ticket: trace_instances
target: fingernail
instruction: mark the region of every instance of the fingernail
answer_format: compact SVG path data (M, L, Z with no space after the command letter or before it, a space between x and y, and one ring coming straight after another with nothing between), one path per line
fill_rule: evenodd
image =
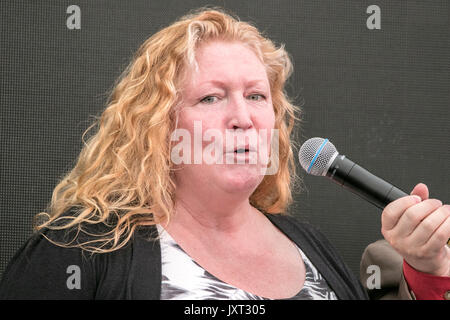
M416 200L417 204L418 203L422 201L421 197L417 196L418 195L413 195L413 196Z

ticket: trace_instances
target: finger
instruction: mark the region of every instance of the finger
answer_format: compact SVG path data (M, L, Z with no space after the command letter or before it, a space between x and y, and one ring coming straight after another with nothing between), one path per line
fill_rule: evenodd
M426 185L423 183L418 183L414 188L411 193L411 195L416 195L420 197L421 197L422 200L425 200L429 198L429 191L427 185Z
M440 207L430 214L422 221L419 224L410 236L410 241L416 245L421 246L427 243L441 227L450 215L450 205L446 205ZM443 243L445 243L439 247L442 247L446 242L446 241L450 235L447 235L447 237ZM445 229L438 231L445 233ZM446 236L444 235L437 236L440 240L440 236Z
M444 247L446 246L447 242L450 237L450 217L447 217L444 222L440 225L429 239L424 246L426 248L431 251L434 250L438 251Z
M429 199L410 207L404 211L403 215L399 219L397 225L393 229L394 234L399 237L404 237L408 236L421 224L425 222L426 218L430 215L440 207L442 207L442 201L435 199ZM425 225L427 229L432 227L431 223L435 220L426 221ZM430 226L427 225L430 224Z
M390 230L394 228L398 222L398 221L405 210L414 205L422 201L418 196L406 196L389 203L383 210L381 218L382 222L382 229L386 230Z

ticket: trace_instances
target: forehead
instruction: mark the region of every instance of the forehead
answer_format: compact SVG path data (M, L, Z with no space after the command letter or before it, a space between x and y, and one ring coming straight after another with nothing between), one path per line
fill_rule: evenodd
M196 84L203 82L213 81L219 79L222 81L237 81L239 80L257 82L263 82L268 84L266 68L254 51L250 47L238 42L212 41L201 45L197 49L195 54L198 69L190 68L189 77L191 84Z

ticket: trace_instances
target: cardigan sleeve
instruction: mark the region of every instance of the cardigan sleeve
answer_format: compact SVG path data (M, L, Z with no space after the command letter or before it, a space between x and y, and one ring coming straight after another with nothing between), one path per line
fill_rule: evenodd
M68 248L55 245L45 238L43 233L38 233L31 236L25 244L18 250L9 263L3 275L0 285L0 299L89 299L93 299L95 295L95 278L94 269L88 254L77 248Z

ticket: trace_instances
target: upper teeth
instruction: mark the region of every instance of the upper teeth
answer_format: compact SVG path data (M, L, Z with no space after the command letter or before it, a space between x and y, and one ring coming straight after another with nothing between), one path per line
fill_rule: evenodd
M239 153L244 153L245 151L245 149L244 149L240 148L242 149L237 149L236 152Z

